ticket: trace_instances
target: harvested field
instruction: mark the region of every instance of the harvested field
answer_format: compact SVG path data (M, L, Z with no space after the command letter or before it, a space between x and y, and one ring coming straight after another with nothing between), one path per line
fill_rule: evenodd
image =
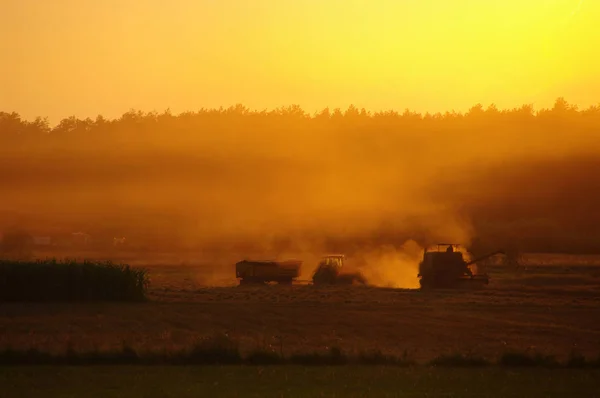
M151 281L150 303L21 303L3 304L0 313L0 347L26 348L33 347L46 351L63 352L67 346L82 350L118 348L125 342L138 350L175 349L188 347L201 337L223 332L240 342L241 349L246 351L270 346L287 354L338 346L349 352L376 349L396 356L408 351L416 360L425 361L444 353L473 352L485 356L497 356L510 349L533 350L565 358L574 350L592 358L600 354L600 319L597 315L600 302L600 268L589 260L584 264L541 265L529 264L521 270L490 268L492 282L484 289L473 291L422 291L369 287L336 287L318 288L307 285L250 287L235 286L235 279L225 277L217 282L223 286L203 286L206 274L216 283L211 267L186 265L152 265L148 267Z

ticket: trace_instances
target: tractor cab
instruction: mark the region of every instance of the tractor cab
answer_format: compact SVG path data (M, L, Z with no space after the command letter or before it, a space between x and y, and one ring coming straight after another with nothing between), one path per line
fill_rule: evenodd
M319 262L316 270L313 275L313 284L333 284L338 283L344 263L345 255L329 255L323 256Z
M334 254L332 255L327 255L322 257L319 264L322 266L333 269L338 270L338 271L343 267L345 256L340 254Z

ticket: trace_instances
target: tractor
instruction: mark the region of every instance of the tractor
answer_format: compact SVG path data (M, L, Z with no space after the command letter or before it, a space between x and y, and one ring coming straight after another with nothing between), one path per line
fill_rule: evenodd
M366 285L367 282L363 275L359 273L347 273L341 272L344 265L345 256L341 254L337 254L333 255L325 255L320 261L312 277L314 285L348 285L357 284Z
M483 274L475 273L471 270L470 266L478 262L498 254L504 254L503 250L496 251L470 261L466 261L463 256L463 253L459 251L459 245L446 243L441 243L437 245L437 250L424 250L423 259L419 265L419 275L421 288L449 288L486 285L490 282L487 274Z

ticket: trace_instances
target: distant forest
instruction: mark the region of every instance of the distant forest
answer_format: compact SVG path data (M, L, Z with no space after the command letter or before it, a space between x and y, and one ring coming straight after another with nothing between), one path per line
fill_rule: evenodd
M499 109L494 105L484 108L480 103L465 113L453 112L420 114L407 110L399 112L393 110L377 112L371 112L351 106L345 110L327 108L312 115L305 112L297 105L262 111L251 110L240 104L228 108L206 109L174 115L168 110L162 113L131 110L117 119L109 120L100 115L94 118L79 119L73 116L62 120L52 128L46 118L39 117L32 121L23 120L18 113L0 112L0 139L3 144L11 145L11 150L25 146L29 148L44 148L60 140L62 147L94 147L99 144L115 150L111 143L135 140L136 144L152 144L158 138L162 146L165 137L177 142L187 139L192 140L206 134L215 135L236 131L240 134L254 134L267 135L271 133L287 135L317 130L342 130L346 132L376 132L393 134L399 136L453 133L458 139L476 130L488 135L499 131L512 136L520 134L545 134L547 139L564 135L566 128L574 135L590 134L600 125L600 105L581 110L576 106L568 104L564 98L558 98L553 108L534 111L532 104L512 109Z
M398 244L413 238L424 244L449 239L484 248L512 245L526 251L600 252L600 105L581 110L559 97L552 108L535 111L531 105L506 110L478 105L463 113L368 112L357 108L326 110L310 115L297 106L255 112L241 105L178 114L130 111L115 120L66 118L52 128L46 119L24 120L16 113L0 112L0 228L19 226L39 235L82 230L96 236L128 236L142 248L219 248L243 251L303 250L314 245L324 250L348 250L361 245Z

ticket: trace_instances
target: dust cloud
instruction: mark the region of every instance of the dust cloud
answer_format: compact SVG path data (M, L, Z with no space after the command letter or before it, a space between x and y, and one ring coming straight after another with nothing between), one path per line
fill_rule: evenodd
M422 259L423 249L416 241L409 240L397 248L391 245L385 245L368 250L358 255L359 261L364 264L357 269L365 276L369 284L373 286L395 288L419 288L419 281L417 277L419 270L419 263Z

